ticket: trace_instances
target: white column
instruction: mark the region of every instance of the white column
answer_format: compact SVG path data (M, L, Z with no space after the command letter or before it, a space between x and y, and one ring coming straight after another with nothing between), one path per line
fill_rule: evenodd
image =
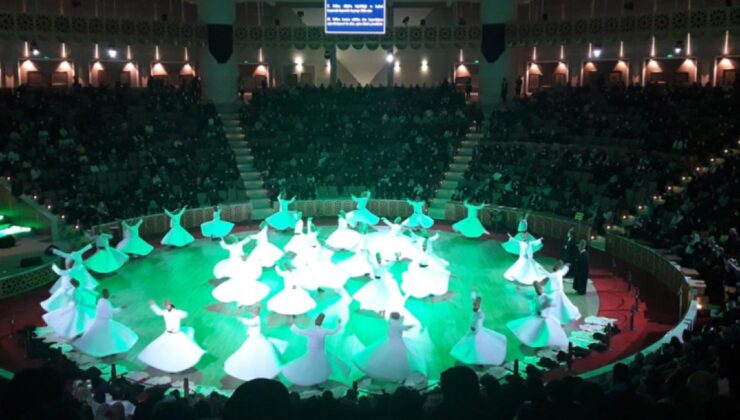
M514 92L514 84L516 77L516 69L510 49L506 48L496 61L489 63L484 57L481 61L480 70L480 75L479 100L482 105L493 105L501 103L500 91L503 78L506 77L509 83L508 93L510 97ZM505 24L514 20L516 11L517 4L517 0L486 0L480 2L481 21L482 25L491 24Z
M235 56L237 48L235 44L231 58L225 63L218 63L211 54L207 44L201 48L199 70L202 80L203 98L218 104L235 102L237 95L237 86L238 70ZM198 16L200 21L207 24L216 24L233 25L235 21L235 0L200 0L198 4Z

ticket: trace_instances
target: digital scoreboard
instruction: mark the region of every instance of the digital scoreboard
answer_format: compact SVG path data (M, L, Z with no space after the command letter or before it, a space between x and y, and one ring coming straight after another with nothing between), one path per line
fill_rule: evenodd
M330 34L384 34L386 25L385 0L325 0L325 33Z

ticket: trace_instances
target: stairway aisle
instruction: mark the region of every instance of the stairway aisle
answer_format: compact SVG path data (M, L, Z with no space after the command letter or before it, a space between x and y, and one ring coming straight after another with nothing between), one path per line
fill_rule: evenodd
M430 217L440 220L445 219L445 211L447 203L449 203L460 181L463 180L465 171L467 170L472 159L474 151L484 134L475 131L475 127L471 126L456 153L445 175L444 179L431 202L428 213Z
M260 174L253 166L253 157L246 138L246 132L241 123L239 115L240 104L217 105L216 107L218 114L222 121L225 134L230 146L234 152L236 157L237 166L248 197L253 207L253 212L252 219L264 219L273 213L270 200L267 192L263 187L263 181Z

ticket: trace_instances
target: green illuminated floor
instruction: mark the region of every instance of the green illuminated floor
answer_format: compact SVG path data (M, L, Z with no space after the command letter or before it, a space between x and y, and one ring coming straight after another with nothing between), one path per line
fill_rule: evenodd
M235 319L236 315L245 314L247 309L238 310L234 304L224 304L213 299L211 292L219 281L212 279L212 267L228 254L215 242L200 240L183 249L157 249L146 258L131 261L117 273L101 280L101 286L111 290L113 305L127 308L116 318L135 330L140 336L139 342L128 354L110 360L130 371L146 371L157 377L165 374L148 368L136 360L136 356L146 345L163 332L163 320L150 311L147 300L169 298L180 308L190 313L182 324L194 327L196 340L208 352L194 369L179 375L167 375L174 379L188 377L193 383L231 390L240 383L223 372L223 361L241 345L245 337L245 327ZM436 252L450 262L450 270L456 278L450 279L450 293L434 300L409 299L407 307L426 327L418 338L423 342L426 353L430 379L437 379L441 371L455 364L449 350L468 331L471 306L470 297L472 285L476 285L486 314L485 325L506 335L508 339L507 361L535 352L521 346L517 340L505 327L506 321L529 314L529 297L535 292L529 287L520 288L503 278L503 272L514 262L515 257L506 253L496 240L469 240L443 231L435 245ZM352 352L372 343L386 334L386 322L373 313L358 311L358 304L353 301L349 306L350 319L343 334L332 339L326 347L349 362ZM272 269L266 269L260 280L271 287L272 292L262 304L263 331L268 336L287 341L289 345L283 357L285 363L305 353L305 337L293 335L290 331L287 317L267 313L264 303L282 288L282 282ZM309 316L297 317L296 324L310 326L313 316L324 310L333 311L330 307L340 297L332 292L314 295L318 306ZM597 314L598 299L593 291L584 297L574 295L566 285L566 291L585 317ZM352 278L346 286L350 296L369 280ZM271 232L271 241L281 247L289 240L290 235ZM407 263L396 263L392 270L399 281ZM536 258L548 269L555 261L551 258ZM323 228L321 238L325 238L332 229ZM348 383L357 377L347 378ZM347 257L349 253L337 257Z

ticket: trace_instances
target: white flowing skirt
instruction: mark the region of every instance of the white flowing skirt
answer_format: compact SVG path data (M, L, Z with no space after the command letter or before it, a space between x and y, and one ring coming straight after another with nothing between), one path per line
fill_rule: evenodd
M427 229L431 228L435 221L429 216L425 214L421 213L414 213L404 221L405 225L410 228L418 228L418 227L422 228Z
M249 258L259 263L261 266L266 268L274 266L277 261L282 257L284 253L281 249L269 242L261 242L253 249L249 256Z
M388 337L368 347L354 358L355 365L370 378L388 382L400 382L405 380L413 373L418 373L426 376L426 364L421 353L409 340L398 337L392 338Z
M73 286L69 285L67 286L58 288L52 293L50 297L40 303L40 306L47 312L51 312L59 309L65 307L71 303L73 298L66 292Z
M287 364L283 369L283 376L292 383L301 386L306 386L319 385L327 381L332 374L340 378L344 378L349 375L350 371L349 366L337 357L332 354L327 355L326 350L309 350L306 354Z
M175 373L183 371L196 365L205 352L194 340L194 332L192 328L186 327L176 333L165 332L151 343L139 354L138 359L149 366L168 373Z
M99 273L110 273L119 269L128 261L129 257L127 254L115 248L105 247L97 250L91 257L84 261L84 264L90 269Z
M57 336L67 339L71 339L85 332L92 324L95 318L95 309L86 306L82 306L71 303L71 304L43 315L42 317L45 323L54 331Z
M450 354L456 359L462 363L470 365L501 365L505 360L507 348L507 341L506 336L486 328L482 328L481 330L476 332L470 331L454 346Z
M255 304L263 299L270 293L271 289L266 285L258 281L239 278L233 278L222 283L215 288L212 292L212 296L218 301L226 303L235 302L240 306L249 306Z
M568 339L565 332L557 320L551 317L545 317L537 315L531 315L526 317L507 322L507 326L523 344L534 348L549 347L568 348Z
M405 299L400 290L396 281L392 278L387 278L383 279L374 279L367 283L354 294L353 299L359 302L361 309L379 312L384 310L388 316L391 311L402 311L405 305Z
M194 237L185 229L182 226L178 225L171 228L165 236L161 239L161 244L167 246L179 247L183 247L194 241Z
M100 284L90 273L83 265L79 265L75 264L71 270L70 275L71 277L79 282L81 287L92 290L96 288Z
M234 227L234 223L222 220L211 220L211 221L202 223L200 226L202 236L209 238L223 238L229 234Z
M459 221L452 225L452 229L457 232L468 238L477 238L485 234L489 233L483 226L479 219L477 218L466 217L466 218Z
M213 274L216 279L228 278L257 279L262 275L262 267L254 260L249 258L245 261L240 257L234 258L230 257L218 262L213 269Z
M354 210L348 213L346 218L348 223L351 227L355 227L359 224L366 224L372 226L377 224L381 219L366 208Z
M94 357L105 357L110 355L124 353L128 351L135 345L138 340L138 335L132 330L121 323L109 318L105 319L96 318L90 328L79 338L75 340L72 344L81 352Z
M358 232L351 229L336 229L326 240L326 244L335 249L344 249L350 251L358 247L362 242L362 235Z
M364 251L362 252L357 252L349 258L346 259L338 263L338 268L344 272L349 277L360 277L366 275L372 276L373 272L373 267L369 259L369 255Z
M273 379L279 374L281 365L279 352L270 340L258 333L249 335L240 348L225 361L224 368L225 372L231 376L246 381L258 378Z
M550 316L554 318L563 325L566 325L581 318L580 310L572 303L564 292L561 290L554 292L548 294L551 302L549 307L542 310L542 314L545 316Z
M276 230L281 231L287 229L293 229L297 222L296 214L292 211L284 211L279 211L266 218L265 221L269 226Z
M136 237L131 237L125 238L116 245L116 249L128 254L140 256L146 256L154 250L153 246L137 235Z
M521 257L503 274L505 278L510 281L516 281L520 283L530 285L537 281L540 281L547 277L547 271L538 263L533 259L529 259Z
M295 287L285 288L270 299L267 303L267 307L269 311L285 315L299 315L307 313L316 307L316 303L307 291L300 287Z
M385 232L379 232L368 235L368 249L372 255L380 254L383 259L389 261L394 261L398 259L408 259L413 260L419 256L419 251L411 238L403 235L392 235Z
M405 294L409 295L416 298L424 298L431 295L438 296L444 295L448 292L450 272L446 270L442 270L431 266L421 267L417 264L411 264L406 272L402 273L402 283L401 288Z

